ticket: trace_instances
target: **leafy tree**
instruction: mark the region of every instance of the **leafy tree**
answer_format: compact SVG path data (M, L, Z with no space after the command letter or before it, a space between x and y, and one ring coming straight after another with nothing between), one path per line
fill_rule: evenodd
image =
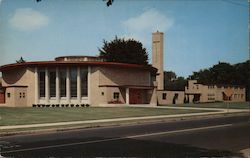
M176 72L170 71L165 71L164 74L164 89L167 90L183 91L185 90L185 86L187 85L187 80L183 77L176 77L178 76L174 73Z
M123 38L121 39L116 36L115 39L109 42L105 40L103 42L103 46L100 50L99 48L100 56L105 58L108 62L118 62L125 63L138 64L147 65L148 63L148 54L146 50L147 49L143 47L142 43L133 39L130 39L126 40Z
M166 81L172 81L176 80L177 76L175 73L176 72L170 71L164 71L164 79L166 79Z

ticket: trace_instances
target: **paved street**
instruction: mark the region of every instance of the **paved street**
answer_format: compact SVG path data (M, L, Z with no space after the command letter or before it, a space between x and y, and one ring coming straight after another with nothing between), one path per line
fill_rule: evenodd
M244 116L234 116L219 118L209 118L197 120L187 120L175 122L166 122L126 126L97 128L69 131L47 134L19 136L12 136L0 138L2 146L1 155L7 157L11 156L18 157L100 157L212 157L216 156L223 157L227 157L231 156L236 157L244 157L240 151L245 149L250 148L250 124L249 115Z

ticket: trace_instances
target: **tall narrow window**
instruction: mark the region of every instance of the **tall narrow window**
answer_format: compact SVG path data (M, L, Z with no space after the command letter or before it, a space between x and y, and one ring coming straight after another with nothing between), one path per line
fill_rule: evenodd
M86 67L81 67L81 72L80 70L81 74L80 72L81 80L81 97L85 97L88 96L88 68Z
M45 71L40 71L39 74L39 96L41 97L45 97Z
M59 75L60 81L59 79L60 85L60 97L66 97L66 69L60 69L59 71Z
M167 94L168 93L162 93L162 99L165 100L166 100Z
M56 71L55 70L51 70L49 73L49 82L50 88L49 86L50 90L50 97L56 97Z
M70 70L70 91L71 97L77 97L77 68L76 67L72 67Z

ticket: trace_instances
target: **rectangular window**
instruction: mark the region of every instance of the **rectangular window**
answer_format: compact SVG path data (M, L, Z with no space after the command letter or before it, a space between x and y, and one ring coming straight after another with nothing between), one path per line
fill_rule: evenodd
M7 97L10 98L10 93L7 93Z
M66 97L66 69L60 69L59 71L59 75L60 89L60 97Z
M166 100L167 93L162 93L162 99L165 100Z
M88 96L88 68L86 67L81 67L80 71L81 81L81 97L85 97Z
M119 92L114 92L113 94L113 98L118 100L119 98Z
M23 98L25 98L25 93L23 93Z
M244 95L245 94L241 94L241 99L243 99Z
M39 96L41 97L45 97L45 71L40 71L39 74Z
M49 85L50 93L50 97L56 97L56 71L55 70L51 70L49 73Z
M71 97L77 97L77 69L78 68L74 67L70 69L70 91Z
M22 93L20 93L19 98L22 98Z

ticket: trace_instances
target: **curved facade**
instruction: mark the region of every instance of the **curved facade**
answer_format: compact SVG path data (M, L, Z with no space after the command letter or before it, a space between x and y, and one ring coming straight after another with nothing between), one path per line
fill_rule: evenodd
M56 106L77 105L87 105L98 106L114 104L147 104L156 105L156 88L153 83L155 78L157 69L150 66L109 62L106 62L102 59L97 57L81 56L66 56L56 58L55 61L31 62L18 63L1 66L0 69L2 73L2 85L5 89L6 102L6 106L21 106L52 105Z

